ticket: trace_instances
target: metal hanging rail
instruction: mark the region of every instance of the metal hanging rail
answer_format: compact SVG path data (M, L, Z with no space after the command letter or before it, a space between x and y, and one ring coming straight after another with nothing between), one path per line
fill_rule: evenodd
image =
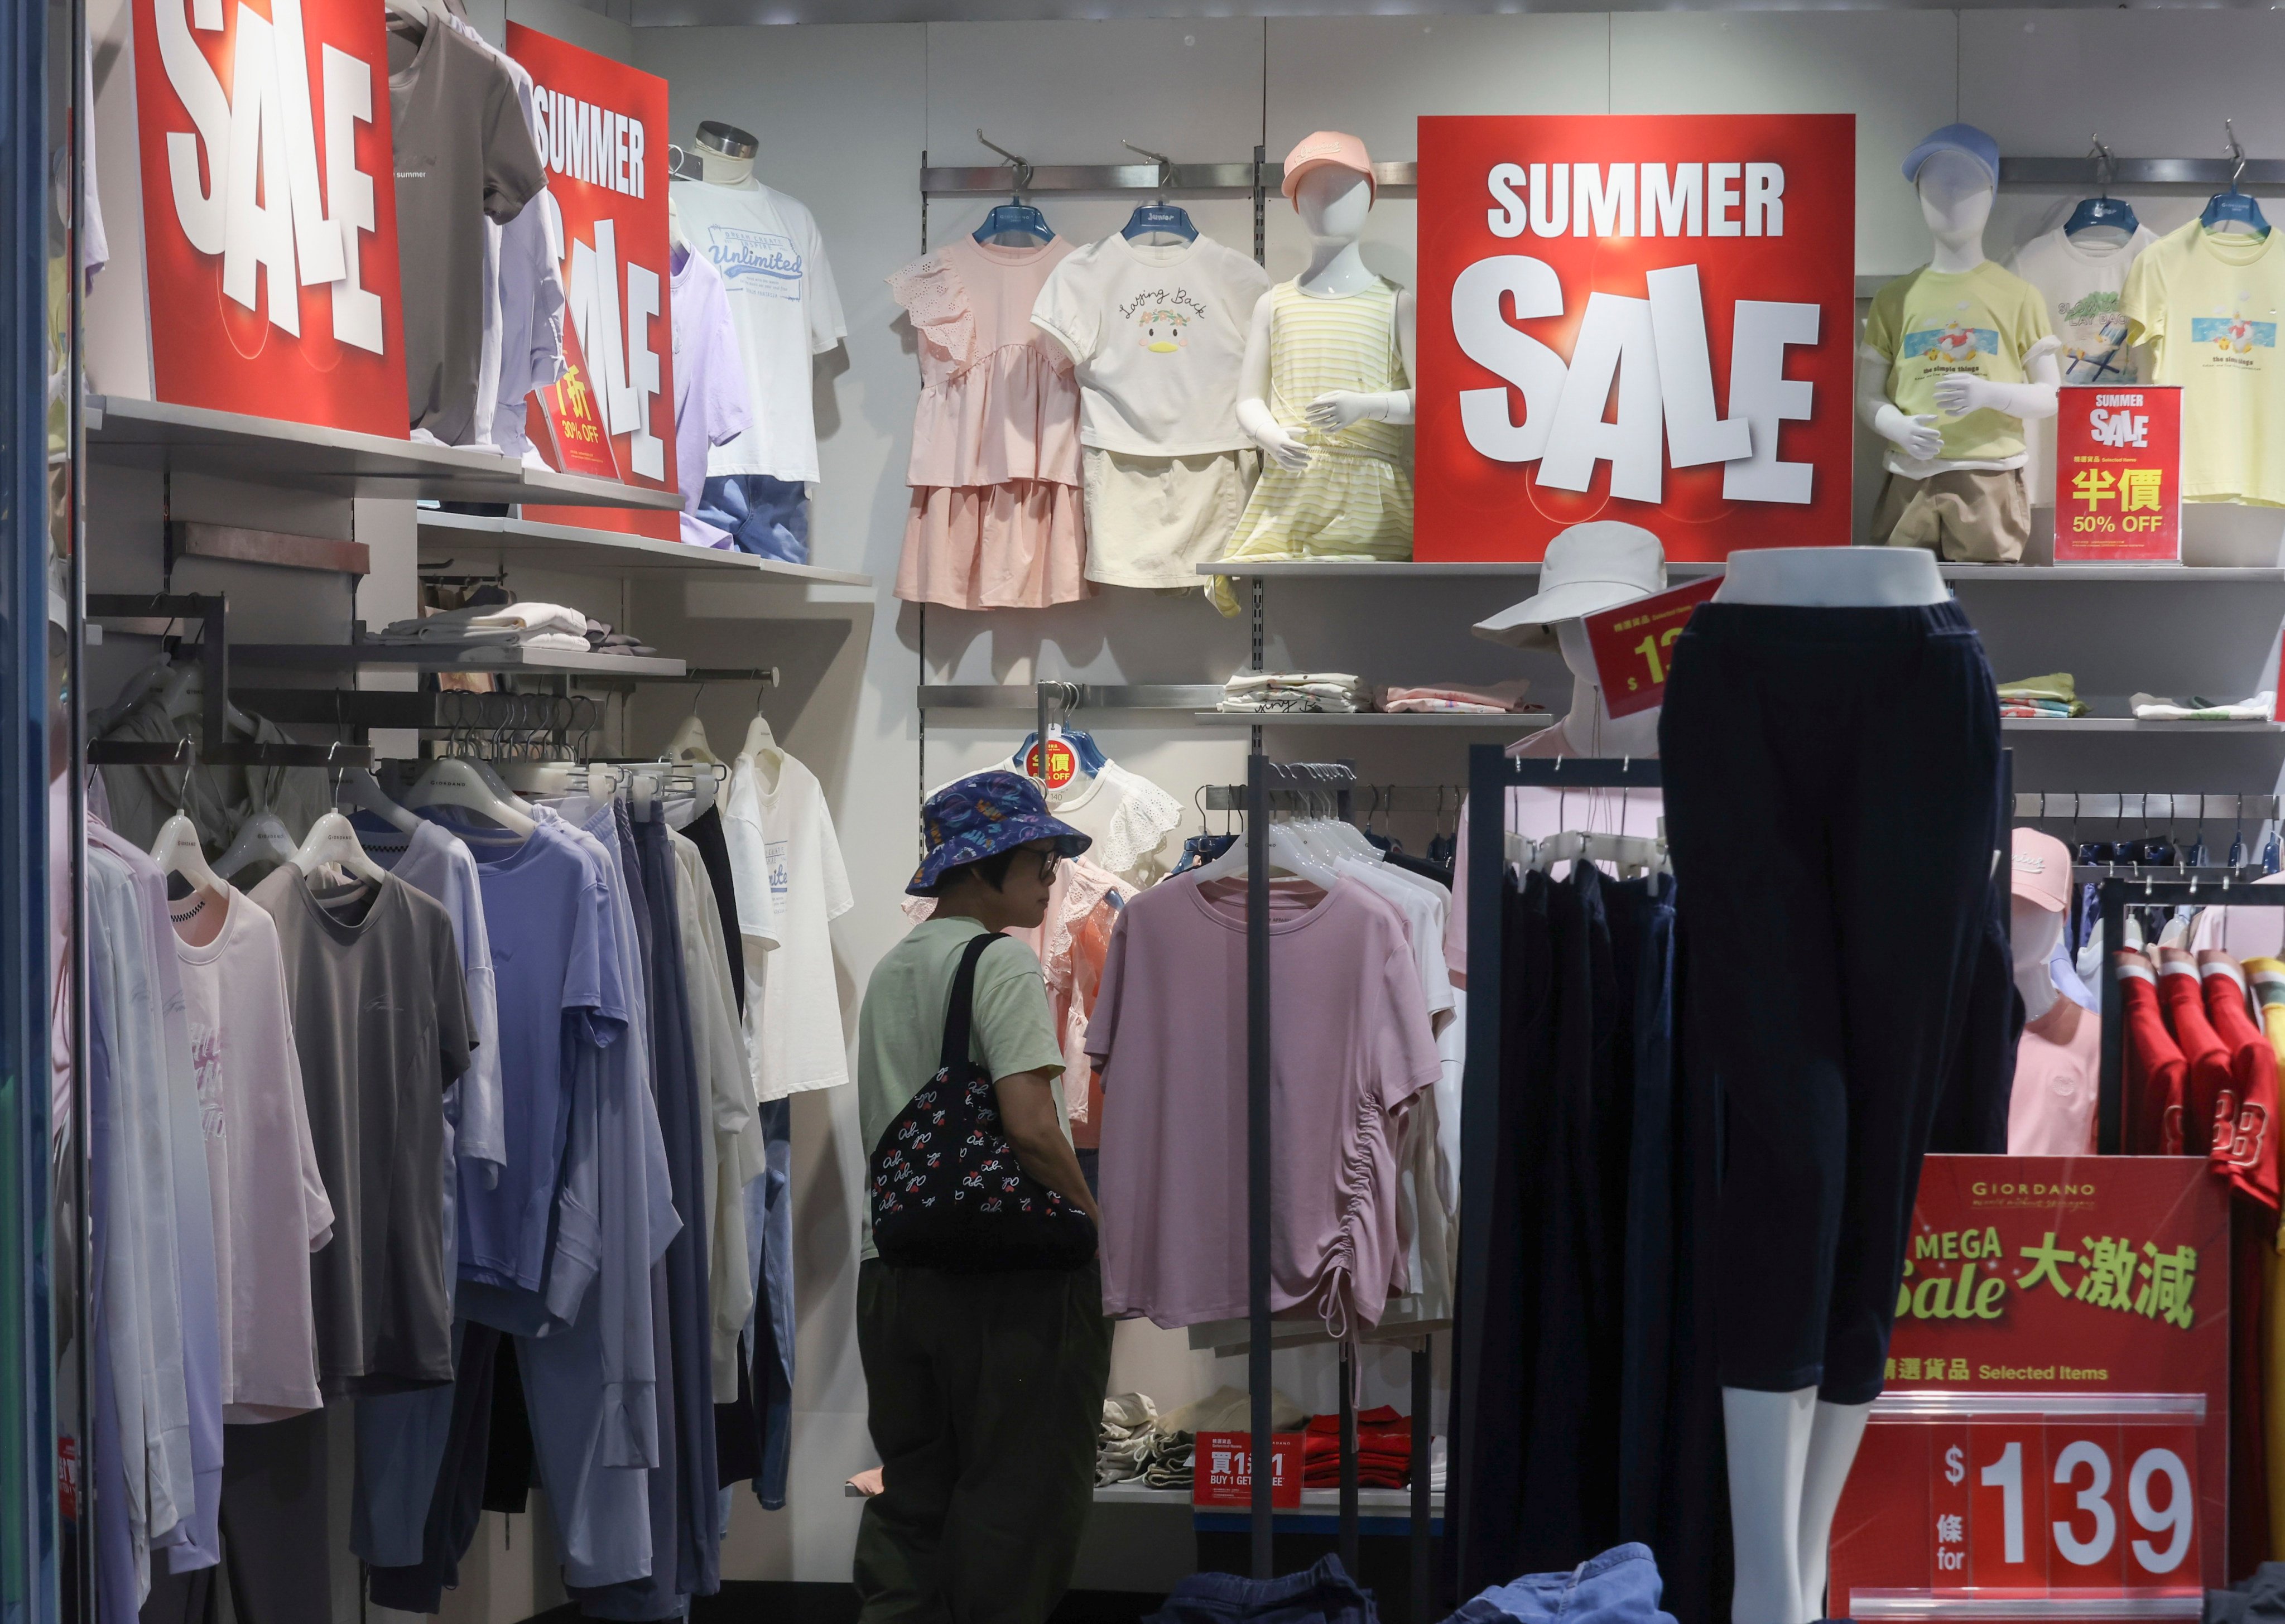
M1038 705L1042 690L1075 691L1077 697L1065 702L1066 710L1159 710L1192 711L1217 705L1225 693L1224 685L1160 684L1118 685L1077 684L1048 681L1033 684L921 685L917 702L923 710L1032 710Z
M1220 192L1237 194L1281 190L1284 170L1282 162L1227 161L1188 162L1176 161L1164 167L1151 163L1095 165L1033 165L1020 190L1026 193L1106 193L1166 191L1193 194ZM1009 165L989 166L923 166L920 188L923 196L986 196L1009 193L1011 176ZM1417 163L1409 161L1373 164L1375 184L1380 195L1407 195L1417 188ZM2249 168L2248 179L2258 178Z
M2280 818L2285 797L2275 795L2200 794L2140 794L2114 791L2085 793L2022 792L2014 796L2015 818L2053 820L2203 821L2263 820Z

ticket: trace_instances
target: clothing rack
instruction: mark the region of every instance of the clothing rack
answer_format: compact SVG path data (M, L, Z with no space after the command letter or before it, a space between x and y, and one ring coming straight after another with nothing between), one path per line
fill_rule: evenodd
M2102 972L2100 977L2101 1040L2098 1113L2098 1152L2105 1156L2121 1154L2124 1143L2124 1000L2113 955L2124 948L2125 909L2131 905L2174 906L2190 904L2207 906L2239 906L2285 907L2285 886L2219 887L2195 883L2113 876L2098 882L2102 935Z
M2275 795L2199 794L2179 795L2121 792L2064 793L2019 792L2014 799L2016 820L2065 820L2222 821L2264 820L2280 818L2285 797Z

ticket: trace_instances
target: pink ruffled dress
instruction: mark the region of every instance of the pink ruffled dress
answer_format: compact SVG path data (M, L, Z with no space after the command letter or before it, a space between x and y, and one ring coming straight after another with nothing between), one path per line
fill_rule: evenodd
M913 495L896 590L899 599L970 609L1042 607L1087 597L1078 388L1068 353L1028 319L1039 290L1072 247L1060 239L1033 248L986 245L962 236L887 279L894 300L907 310L919 340L923 388L916 412L908 478Z

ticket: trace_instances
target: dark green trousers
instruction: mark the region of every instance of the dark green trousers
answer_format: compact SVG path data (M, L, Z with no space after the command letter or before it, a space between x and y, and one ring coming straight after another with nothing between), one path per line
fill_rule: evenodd
M884 1492L864 1505L852 1574L862 1602L861 1624L1042 1624L1067 1586L1089 1511L1113 1325L1103 1317L1099 1271L954 1274L866 1260L860 1266L858 1342L868 1388L868 1428L883 1468Z

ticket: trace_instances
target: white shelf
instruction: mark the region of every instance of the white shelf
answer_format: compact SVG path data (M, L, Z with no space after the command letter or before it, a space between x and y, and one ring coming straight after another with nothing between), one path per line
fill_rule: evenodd
M612 575L701 571L729 577L799 584L830 584L871 588L872 576L768 560L736 550L722 550L625 533L503 517L469 514L424 508L416 512L420 545L425 552L474 550L514 556L564 570Z
M1153 1488L1131 1483L1096 1487L1092 1494L1095 1503L1161 1506L1172 1509L1192 1509L1192 1490L1187 1487ZM1359 1487L1358 1495L1359 1510L1367 1516L1409 1513L1410 1488ZM1339 1513L1340 1491L1337 1488L1306 1488L1302 1491L1300 1514ZM1194 1509L1208 1514L1245 1515L1245 1507L1202 1507ZM1442 1515L1444 1496L1441 1491L1431 1491L1430 1502L1432 1515ZM1290 1508L1280 1508L1277 1516L1296 1515Z
M1417 561L1331 558L1294 560L1227 561L1197 566L1199 575L1239 577L1285 578L1464 579L1538 576L1543 567L1538 561ZM1675 561L1668 565L1669 578L1676 583L1723 573L1722 564Z
M1939 566L1943 578L1961 584L2037 584L2071 582L2149 584L2285 584L2285 567L2103 564L2004 565L1946 563ZM1327 559L1214 562L1197 567L1201 576L1279 578L1457 579L1536 577L1543 568L1538 562L1433 562ZM1724 564L1676 561L1668 564L1669 581L1676 584L1725 573Z
M506 674L580 675L624 679L679 678L686 674L687 663L679 659L504 647L464 651L412 646L360 643L334 645L232 644L229 654L234 664L241 668L287 669L342 672L364 670L487 672Z
M1193 719L1200 724L1235 727L1279 727L1287 726L1469 729L1507 734L1534 733L1552 725L1556 718L1549 713L1465 714L1446 713L1409 713L1240 712L1202 710L1193 713Z
M95 461L200 474L341 496L417 498L510 504L528 502L671 510L680 507L679 494L525 467L520 460L482 451L420 444L402 439L169 404L106 396L88 396L82 412L89 450Z
M2131 718L2092 717L2068 718L2002 718L2002 731L2121 734L2285 734L2285 725L2272 721L2138 720Z

